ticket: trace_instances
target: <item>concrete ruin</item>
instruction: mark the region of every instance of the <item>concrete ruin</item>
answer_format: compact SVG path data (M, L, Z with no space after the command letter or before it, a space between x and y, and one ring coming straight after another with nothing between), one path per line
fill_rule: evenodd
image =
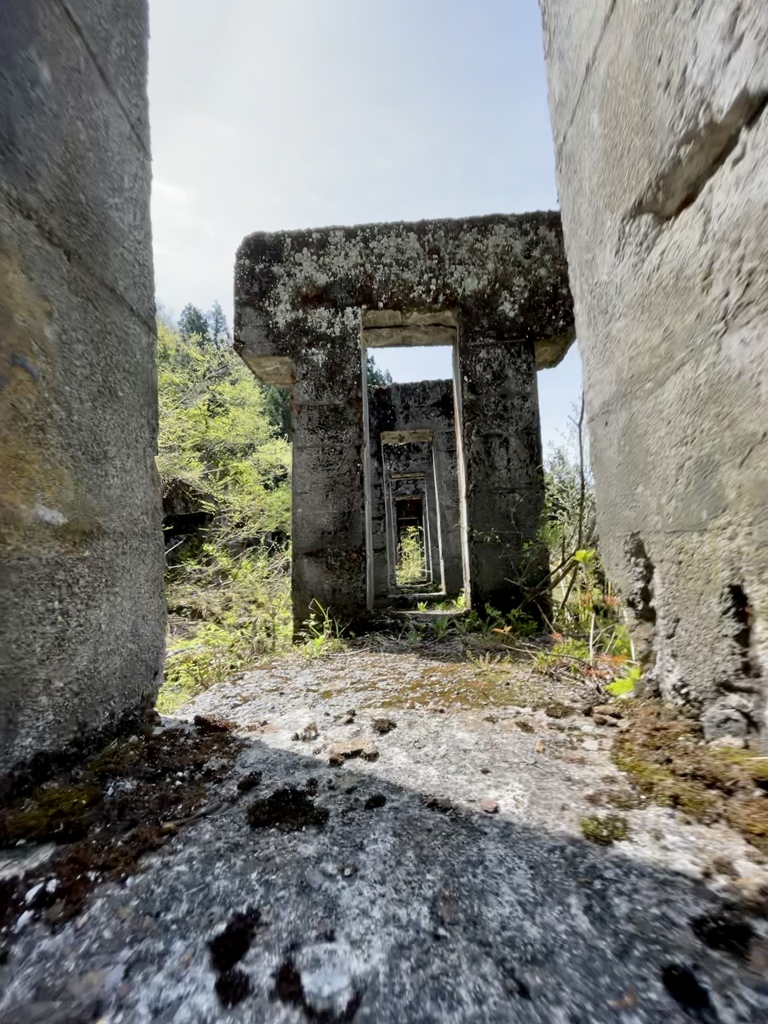
M556 364L573 340L572 306L558 213L524 214L250 235L239 249L236 268L235 348L262 382L293 388L293 599L296 624L305 622L315 601L343 622L364 619L381 600L385 584L376 563L386 543L381 528L378 464L370 436L364 373L368 349L387 346L449 345L453 348L463 583L472 607L514 608L546 573L546 553L535 543L544 496L536 376L537 368Z
M449 379L368 388L368 416L371 459L370 474L371 542L374 607L387 607L400 598L404 604L412 604L421 597L457 597L464 591L464 581L453 382ZM398 549L404 526L409 522L420 532L424 551L424 571L421 579L405 586L399 585L397 577Z
M117 6L83 0L26 0L3 8L0 25L0 436L0 780L22 764L43 766L48 754L87 744L90 737L140 720L144 708L153 704L161 673L164 639L159 487L154 467L157 413L154 361L155 313L150 221L150 150L146 82L148 24L145 0L125 0Z
M728 734L743 738L765 730L768 675L768 99L768 6L761 0L737 4L708 0L700 3L542 0L549 91L565 237L584 369L592 458L597 488L598 526L608 567L637 616L638 634L663 696L700 710L707 737Z

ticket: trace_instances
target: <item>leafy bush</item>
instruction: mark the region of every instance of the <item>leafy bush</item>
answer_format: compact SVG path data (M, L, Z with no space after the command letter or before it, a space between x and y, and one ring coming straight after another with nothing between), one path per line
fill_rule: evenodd
M166 591L170 615L170 632L164 684L159 701L160 710L171 711L200 690L231 677L245 666L290 644L292 633L290 598L290 444L282 432L281 410L267 390L259 385L231 348L220 306L206 317L190 305L184 311L183 332L163 320L158 325L159 442L157 464L163 481L184 481L189 489L204 495L211 524L182 546L166 569Z

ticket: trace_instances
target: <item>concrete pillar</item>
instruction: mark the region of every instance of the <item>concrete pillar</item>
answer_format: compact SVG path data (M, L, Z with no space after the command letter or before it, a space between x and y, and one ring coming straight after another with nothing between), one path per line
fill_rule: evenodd
M730 734L741 738L767 730L766 691L768 684L768 229L768 6L763 0L680 2L542 0L551 110L564 229L584 371L591 450L597 489L598 526L609 572L623 590L649 640L655 669L646 676L667 697L700 711L707 736Z
M527 591L542 580L546 572L546 552L536 543L544 494L534 345L515 341L499 341L474 332L471 323L460 327L458 356L461 391L461 425L466 477L466 495L471 605L481 612L487 604L505 612L522 604Z
M295 381L293 392L292 546L293 550L292 596L295 620L300 624L307 618L315 601L344 624L365 613L366 553L364 515L362 379L358 334L351 332L346 336L335 338L333 348L322 339L308 342L295 359Z
M154 466L157 420L154 304L150 217L150 160L146 78L148 24L146 0L107 5L93 0L26 0L4 5L0 21L0 601L0 779L32 763L42 773L51 756L139 718L154 699L160 678L164 641L163 558L159 486Z

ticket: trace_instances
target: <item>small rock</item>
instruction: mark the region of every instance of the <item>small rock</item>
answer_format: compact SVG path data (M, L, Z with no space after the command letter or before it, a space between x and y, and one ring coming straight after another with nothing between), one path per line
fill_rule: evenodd
M299 732L293 734L292 741L311 742L317 739L319 734L316 724L313 722L304 727L304 729Z
M485 813L491 815L499 813L499 805L497 801L489 797L486 797L481 800L479 805L481 810Z
M715 856L711 862L711 868L714 873L724 875L734 879L739 877L739 873L730 859L724 856Z
M385 795L381 793L374 793L364 802L364 808L367 810L377 809L384 806L386 804L387 800Z
M299 831L308 826L324 826L329 817L329 811L325 808L316 806L312 798L313 794L303 790L289 786L277 790L265 799L254 801L246 810L246 819L253 828L268 827L277 827L284 831Z
M334 766L342 765L346 760L358 757L372 761L378 759L379 751L370 740L358 737L332 746L329 752L329 765Z
M207 716L201 715L195 715L193 721L200 731L205 734L225 732L235 729L237 726L235 722L216 715L211 715Z
M374 732L383 735L388 733L397 727L397 723L392 718L377 718L371 721L371 726Z
M484 716L483 720L492 724L498 724L498 717L492 714Z
M592 709L592 716L598 725L602 723L597 722L598 717L608 720L611 722L602 724L614 724L615 721L623 717L623 712L618 706L611 704L596 705Z
M699 982L693 973L687 966L679 964L669 964L662 969L661 975L663 984L668 992L684 1009L699 1012L709 1008L711 1004L708 992Z
M110 972L109 967L104 969L94 970L74 978L68 982L67 987L68 992L76 999L95 994L103 989L108 976Z
M600 744L598 738L588 737L582 743L582 748L588 751L598 751L600 748Z
M486 775L490 774L491 770L491 769L487 767L484 767L480 769L480 773Z
M428 796L424 801L425 808L438 811L442 813L447 813L455 809L452 803L449 799L440 797Z
M748 745L746 738L742 736L728 735L724 735L715 738L708 743L709 747L715 749L745 749Z
M341 865L339 869L339 873L342 877L347 878L351 877L356 874L358 869L356 865L352 863L347 863Z
M310 887L316 890L322 887L324 879L322 873L315 868L311 867L305 871L305 880Z

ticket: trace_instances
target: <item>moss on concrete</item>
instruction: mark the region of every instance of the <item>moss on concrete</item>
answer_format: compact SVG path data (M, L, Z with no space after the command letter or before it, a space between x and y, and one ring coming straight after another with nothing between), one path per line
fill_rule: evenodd
M585 839L596 844L605 846L610 845L614 842L626 839L629 833L629 826L626 818L616 814L609 814L604 816L589 816L582 819L580 823L580 830Z
M0 810L0 847L26 842L53 841L61 846L52 863L18 882L0 916L0 934L24 907L24 892L37 881L55 882L40 892L42 902L30 909L52 926L58 926L80 912L92 887L102 881L120 880L137 870L140 857L161 846L185 824L198 816L207 798L209 786L224 777L242 743L222 728L200 727L193 729L168 729L113 742L89 761L70 769L65 776L44 784Z
M628 774L639 791L657 803L677 809L694 820L709 824L723 820L764 852L768 852L768 792L760 792L768 783L768 759L751 750L713 747L705 744L700 724L680 715L678 710L657 701L649 701L627 707L626 716L630 727L615 740L612 753L615 764Z

